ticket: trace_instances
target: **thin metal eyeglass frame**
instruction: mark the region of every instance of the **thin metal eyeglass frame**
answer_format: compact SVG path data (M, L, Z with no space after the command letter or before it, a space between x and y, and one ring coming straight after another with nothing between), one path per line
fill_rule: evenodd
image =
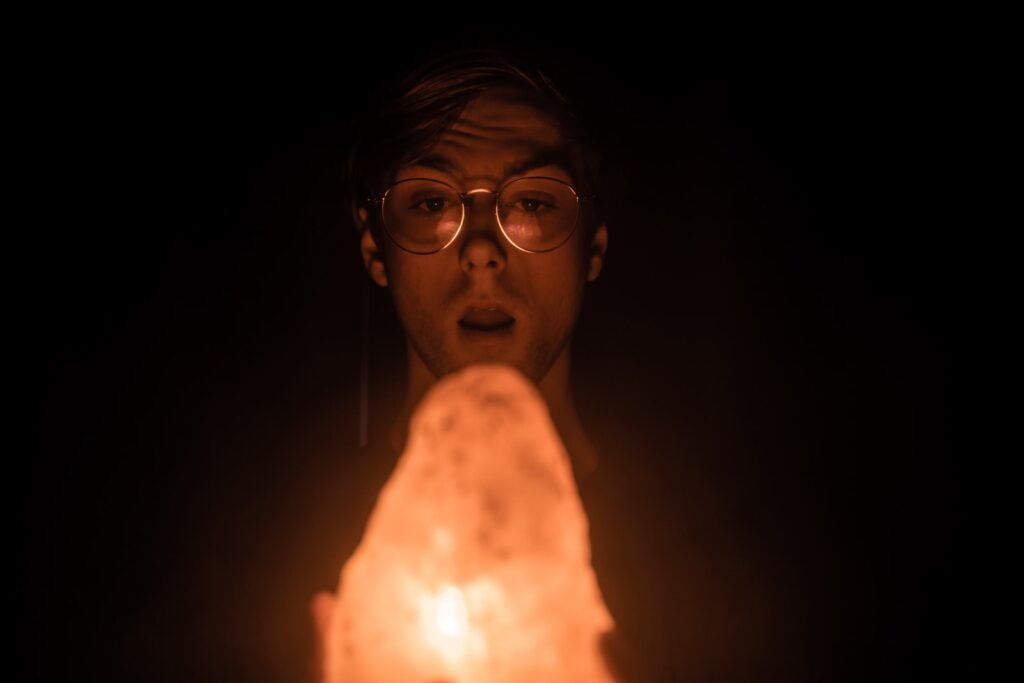
M449 183L433 178L416 177L404 179L393 184L382 194L365 198L369 203L379 205L381 222L388 237L395 245L407 252L419 255L428 255L437 253L445 249L457 240L465 223L466 211L466 198L473 194L485 193L495 195L494 212L499 228L506 239L514 248L526 253L546 253L558 249L570 239L578 227L582 213L580 204L596 199L597 194L580 195L572 185L558 178L546 176L525 176L512 179L503 184L497 191L480 188L462 192ZM530 179L544 179L556 181L568 187L577 201L576 215L572 229L558 245L545 250L530 250L519 246L509 237L500 219L498 198L511 183ZM437 249L426 252L413 251L399 244L392 234L384 217L384 203L388 195L396 185L413 180L426 180L444 185L452 189L461 199L461 214L459 226L449 241Z

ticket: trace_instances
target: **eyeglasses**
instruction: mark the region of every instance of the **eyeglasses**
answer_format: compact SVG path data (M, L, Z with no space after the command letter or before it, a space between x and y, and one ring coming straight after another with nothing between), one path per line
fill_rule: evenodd
M394 243L404 250L417 254L435 253L454 243L465 221L467 197L482 193L496 195L495 214L502 232L508 241L519 250L530 253L539 253L554 250L566 242L576 229L582 202L593 200L597 195L580 196L572 186L556 178L536 176L513 179L496 192L482 188L462 192L445 182L428 178L410 178L397 182L381 195L367 198L371 204L380 204L385 231Z

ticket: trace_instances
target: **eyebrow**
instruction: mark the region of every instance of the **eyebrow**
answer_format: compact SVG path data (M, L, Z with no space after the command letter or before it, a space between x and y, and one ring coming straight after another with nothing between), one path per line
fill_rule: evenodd
M535 168L551 166L558 167L575 181L575 175L572 170L572 161L567 149L563 147L544 147L538 149L532 154L521 162L506 164L502 170L502 179L521 174ZM417 166L429 168L452 175L462 175L462 169L453 161L442 155L434 153L425 156L412 162L409 166Z

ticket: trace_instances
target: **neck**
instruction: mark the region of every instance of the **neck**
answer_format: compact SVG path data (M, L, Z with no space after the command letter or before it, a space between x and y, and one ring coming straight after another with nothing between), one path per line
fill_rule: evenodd
M577 413L570 386L570 371L571 343L567 344L550 370L537 385L547 405L555 427L569 455L577 477L582 478L595 470L598 464L597 454L586 435ZM409 380L402 407L390 430L389 440L396 453L402 454L407 442L409 424L412 414L425 394L438 379L423 363L419 356L407 341L407 355L409 366Z

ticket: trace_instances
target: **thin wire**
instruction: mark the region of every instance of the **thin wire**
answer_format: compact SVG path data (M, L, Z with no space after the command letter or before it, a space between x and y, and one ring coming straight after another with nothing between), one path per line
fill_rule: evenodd
M361 329L360 416L359 433L359 448L363 448L368 440L368 414L369 408L368 404L369 382L369 331L370 309L370 277L364 273L363 278Z

